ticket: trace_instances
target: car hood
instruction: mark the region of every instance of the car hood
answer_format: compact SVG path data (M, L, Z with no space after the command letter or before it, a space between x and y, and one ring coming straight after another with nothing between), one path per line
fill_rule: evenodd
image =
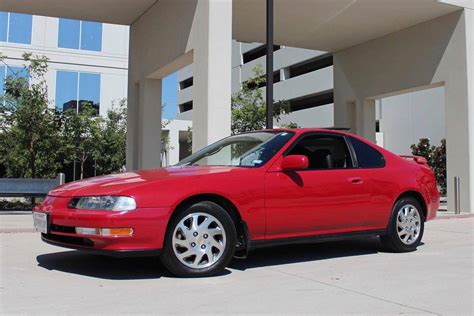
M50 196L63 197L82 196L105 195L116 195L123 194L124 192L136 187L151 183L168 181L176 179L176 180L191 177L196 177L219 173L225 173L236 169L236 167L218 166L179 166L173 167L135 171L96 177L86 179L69 183L56 187L47 194Z

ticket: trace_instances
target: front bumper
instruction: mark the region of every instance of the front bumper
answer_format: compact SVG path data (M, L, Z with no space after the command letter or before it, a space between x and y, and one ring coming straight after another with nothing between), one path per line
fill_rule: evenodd
M93 242L91 239L82 237L73 237L65 236L54 234L43 234L42 232L41 236L42 240L47 243L52 245L57 246L84 251L90 253L110 256L119 258L128 257L136 257L157 256L161 256L161 249L133 250L112 250L98 249L93 247Z
M34 211L49 213L49 230L47 234L42 234L42 240L53 245L99 253L117 256L158 255L163 246L166 228L171 212L169 208L139 208L133 211L123 212L81 210L66 208L70 198L50 198L53 202L44 203ZM130 236L105 236L76 234L75 227L102 228L132 228L134 233Z

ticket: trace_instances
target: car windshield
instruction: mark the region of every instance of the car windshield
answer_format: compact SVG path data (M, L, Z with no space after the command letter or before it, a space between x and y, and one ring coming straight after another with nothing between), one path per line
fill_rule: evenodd
M206 147L202 149L181 161L176 165L181 166L226 166L249 167L257 167L261 166L271 159L288 141L294 134L293 132L262 131L236 135L228 137Z

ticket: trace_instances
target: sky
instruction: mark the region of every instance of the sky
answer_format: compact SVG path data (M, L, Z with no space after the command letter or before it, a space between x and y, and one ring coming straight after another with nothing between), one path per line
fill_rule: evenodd
M176 119L177 109L177 75L178 74L174 73L164 78L163 77L162 86L162 102L165 106L163 113L163 119Z

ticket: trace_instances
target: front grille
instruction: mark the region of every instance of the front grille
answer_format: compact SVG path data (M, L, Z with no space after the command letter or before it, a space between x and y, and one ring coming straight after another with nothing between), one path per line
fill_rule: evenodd
M42 237L53 242L56 242L69 245L87 247L93 247L94 244L93 241L87 238L68 236L59 235L53 234L44 234L43 232Z
M75 227L69 226L64 226L53 224L51 226L51 231L56 232L68 233L75 234Z

